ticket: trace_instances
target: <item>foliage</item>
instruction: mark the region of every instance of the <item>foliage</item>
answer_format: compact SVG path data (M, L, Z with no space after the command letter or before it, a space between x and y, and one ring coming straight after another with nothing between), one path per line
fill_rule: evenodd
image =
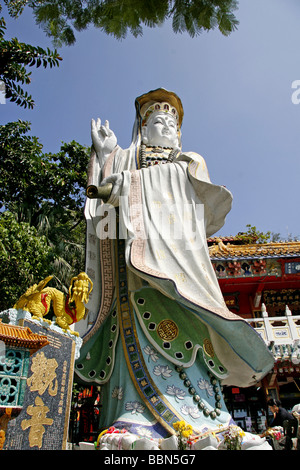
M193 0L189 1L181 0L175 0L170 13L173 17L172 25L175 32L182 32L186 31L193 37L203 31L208 31L218 27L220 32L224 35L227 36L237 28L238 22L232 12L237 8L237 2L228 0L222 1Z
M161 25L165 20L172 19L172 26L175 33L187 32L193 37L204 31L208 31L217 27L222 34L226 36L237 28L238 22L233 13L237 8L238 4L237 0L87 0L83 1L79 0L74 1L68 0L42 0L38 1L28 1L27 4L32 8L37 24L41 26L49 37L52 37L57 45L65 44L69 45L74 44L76 40L74 31L81 31L92 25L119 39L124 39L129 31L135 38L143 34L143 26L154 27ZM10 14L14 16L19 15L26 2L23 1L19 9L15 8L16 1L6 0L6 4L10 7Z
M26 108L34 108L34 101L31 95L24 91L21 85L28 85L31 81L31 72L27 71L26 67L40 67L41 65L45 68L49 65L50 68L59 65L59 61L62 60L57 51L51 51L48 47L47 50L20 42L16 37L10 40L5 40L4 37L6 26L4 18L0 18L0 80L5 84L5 92L6 98L20 106Z
M8 123L0 128L0 198L3 210L13 213L17 224L26 223L29 227L34 229L37 237L41 236L46 242L47 248L52 254L47 270L47 275L54 274L57 288L67 290L70 278L84 269L85 237L85 224L83 210L87 175L86 170L89 158L89 150L74 141L67 144L62 144L60 152L53 154L43 154L42 145L36 137L27 135L30 129L30 123L22 121ZM34 267L29 269L30 276L34 277ZM40 255L38 251L36 261L38 264ZM8 250L13 252L15 244ZM21 250L15 256L22 256ZM42 278L35 278L36 283ZM13 233L10 240L14 238ZM24 263L20 258L19 262Z
M27 4L27 0L4 0L4 3L7 7L10 15L16 17L20 15L18 14L21 14L23 10L25 5Z
M0 270L1 274L0 285L0 311L13 306L20 296L25 292L28 287L36 282L36 280L41 280L48 275L49 265L53 257L53 252L47 243L45 236L39 235L36 229L25 222L18 223L14 215L8 211L0 214Z
M48 214L49 210L64 221L69 218L71 213L75 210L75 223L83 217L81 210L85 199L84 188L86 184L86 170L89 158L89 150L74 141L67 144L63 144L60 151L56 154L42 154L42 146L37 137L27 135L30 130L30 122L20 121L0 126L0 199L3 205L17 214L19 221L24 220L37 227L40 223L40 216Z
M274 242L280 242L284 241L288 242L299 241L299 235L296 235L296 236L289 232L284 238L280 233L275 232L277 233L272 232L271 235L271 241Z
M248 228L247 232L240 232L236 235L235 239L240 241L245 244L258 243L267 243L270 239L271 235L270 231L266 232L266 233L258 231L258 230L255 226L251 226L251 224L247 224L246 227Z
M290 233L287 234L287 237L284 238L280 233L270 232L272 231L263 232L259 231L256 227L250 224L245 225L249 229L245 232L240 232L235 236L235 240L238 240L242 244L251 244L256 243L261 244L271 242L276 243L286 241L286 242L299 241L299 236L295 236Z

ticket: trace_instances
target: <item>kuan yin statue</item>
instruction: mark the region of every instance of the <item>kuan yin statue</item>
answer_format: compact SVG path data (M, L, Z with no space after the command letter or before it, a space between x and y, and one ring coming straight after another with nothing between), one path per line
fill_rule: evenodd
M159 88L137 98L135 102L136 115L131 146L127 149L120 148L108 122L92 121L93 150L89 170L89 196L86 202L85 213L87 224L87 249L86 272L93 282L93 289L87 307L89 314L80 333L83 338L81 356L76 363L76 372L83 381L101 385L102 405L100 429L111 426L154 438L170 436L174 431L172 423L182 420L191 425L195 434L229 424L231 420L223 399L221 388L224 384L245 387L255 384L273 367L273 357L258 334L241 318L229 311L225 303L210 261L206 240L222 227L232 204L232 195L225 187L213 184L210 180L205 161L199 154L182 149L181 134L183 110L181 101L175 93Z

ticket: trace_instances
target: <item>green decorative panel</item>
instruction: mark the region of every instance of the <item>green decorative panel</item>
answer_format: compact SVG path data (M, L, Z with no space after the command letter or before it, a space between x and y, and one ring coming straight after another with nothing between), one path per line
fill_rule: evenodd
M24 398L29 362L29 351L24 349L9 347L5 347L5 354L0 356L0 407L22 407Z

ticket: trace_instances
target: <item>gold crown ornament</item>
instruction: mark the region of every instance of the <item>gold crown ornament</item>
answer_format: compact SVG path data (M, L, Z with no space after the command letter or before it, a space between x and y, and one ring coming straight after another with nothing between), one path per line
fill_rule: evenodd
M177 126L178 128L179 124L179 116L177 111L175 107L171 106L169 103L165 102L156 102L147 108L142 116L142 125L143 127L146 123L151 114L155 112L163 112L169 114L176 120Z
M181 101L179 97L174 93L167 90L163 88L158 88L160 89L153 90L141 96L136 99L136 107L139 113L141 118L141 123L143 127L146 123L148 118L154 112L164 112L169 114L173 116L176 120L178 129L180 129L182 124L183 116L183 109Z

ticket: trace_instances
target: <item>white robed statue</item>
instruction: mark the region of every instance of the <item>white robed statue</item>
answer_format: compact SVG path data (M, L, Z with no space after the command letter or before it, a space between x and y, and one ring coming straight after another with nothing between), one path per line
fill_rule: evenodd
M89 186L99 195L86 201L85 214L87 222L87 248L86 271L95 286L87 307L89 311L82 336L81 356L76 363L76 372L83 381L101 385L102 406L100 423L102 429L113 426L141 436L166 437L174 433L173 423L181 419L191 425L195 434L228 425L231 419L224 402L221 389L222 384L246 387L253 385L269 372L273 365L273 358L260 336L240 317L229 311L224 301L209 255L206 239L222 227L232 204L232 194L224 187L211 183L204 158L197 153L183 151L181 145L182 103L176 94L160 88L136 98L136 115L131 146L125 151L117 145L117 140L108 123L92 122L93 151L89 171Z

